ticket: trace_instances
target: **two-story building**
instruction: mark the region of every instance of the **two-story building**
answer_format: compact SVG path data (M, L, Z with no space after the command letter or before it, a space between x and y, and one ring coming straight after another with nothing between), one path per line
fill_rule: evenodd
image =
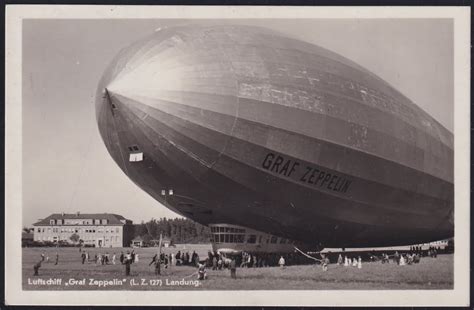
M78 212L74 214L56 213L51 215L33 224L34 228L34 241L45 242L43 241L57 242L61 241L71 243L77 243L81 239L84 245L94 245L97 247L126 247L130 245L134 233L132 221L127 219L120 215L104 213L92 214L82 214ZM71 237L76 234L78 237Z

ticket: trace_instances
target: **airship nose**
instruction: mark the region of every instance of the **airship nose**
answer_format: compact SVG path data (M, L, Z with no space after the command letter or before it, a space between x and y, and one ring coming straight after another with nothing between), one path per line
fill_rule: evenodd
M100 87L97 94L96 99L95 105L96 111L96 118L100 134L109 153L114 154L114 147L118 147L118 145L114 144L112 140L115 133L113 132L114 128L113 124L114 120L114 114L116 109L116 105L113 101L111 95L109 91L106 87Z
M110 97L107 88L101 88L98 92L95 103L96 112L96 116L97 122L99 126L99 130L105 119L107 116L106 106L109 105Z
M95 103L96 115L96 119L100 127L100 123L103 118L105 112L104 108L107 104L108 92L107 88L101 87L100 86L97 92Z

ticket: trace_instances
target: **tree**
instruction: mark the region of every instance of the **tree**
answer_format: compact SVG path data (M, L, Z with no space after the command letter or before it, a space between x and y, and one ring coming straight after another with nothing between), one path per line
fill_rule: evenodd
M149 233L148 232L146 225L146 224L143 220L142 223L138 225L135 225L135 231L134 235L135 237L142 236L145 234Z
M148 244L150 244L152 239L153 239L151 235L150 234L146 234L143 236L142 237L144 244L150 245Z
M135 237L139 236L145 239L147 235L154 239L158 239L160 234L160 233L174 241L180 243L194 243L209 242L210 234L209 228L184 218L180 218L170 219L163 218L159 219L152 219L146 222L143 222L135 225Z
M80 239L79 235L75 233L73 233L70 237L69 239L74 243L78 243Z

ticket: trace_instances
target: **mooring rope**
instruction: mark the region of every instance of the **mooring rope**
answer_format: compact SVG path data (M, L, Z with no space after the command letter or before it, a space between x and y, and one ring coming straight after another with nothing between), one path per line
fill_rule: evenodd
M198 272L194 272L194 273L184 277L182 278L185 279L192 276L196 275Z
M305 256L316 261L321 262L323 261L320 259L318 259L307 254L302 251L295 246L294 245L295 250L296 250ZM318 253L320 253L319 251Z

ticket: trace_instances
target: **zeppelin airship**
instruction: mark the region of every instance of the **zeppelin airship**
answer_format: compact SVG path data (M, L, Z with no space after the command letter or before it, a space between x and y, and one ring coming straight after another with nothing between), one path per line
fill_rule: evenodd
M258 249L271 249L273 245L298 243L323 247L367 247L415 244L452 237L454 201L453 168L453 134L384 80L352 61L324 48L268 29L251 26L216 25L190 25L161 29L121 50L106 69L97 89L96 112L100 134L111 157L134 183L166 207L184 216L211 227L214 243L236 248L248 246Z

